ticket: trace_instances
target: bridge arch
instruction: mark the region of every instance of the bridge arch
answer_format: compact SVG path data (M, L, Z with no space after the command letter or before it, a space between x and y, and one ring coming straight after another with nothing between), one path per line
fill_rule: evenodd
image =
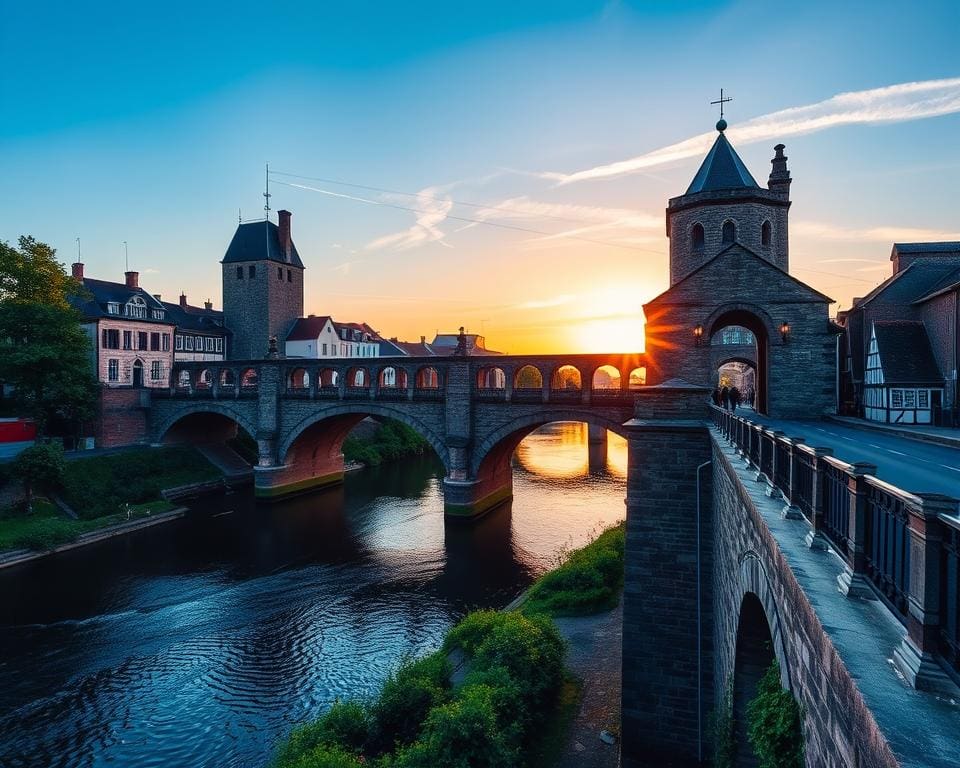
M441 436L433 429L421 420L408 414L405 410L372 401L343 402L345 403L306 416L286 432L278 444L277 455L280 464L287 463L301 438L314 438L311 453L316 457L318 450L326 452L324 456L335 459L339 457L341 444L351 429L365 417L370 416L393 419L406 425L415 431L427 441L447 469L450 464L449 450Z
M256 424L251 421L240 411L220 402L206 400L193 404L189 404L177 409L176 412L163 419L153 430L155 442L159 443L164 441L181 422L192 417L210 415L222 417L231 421L245 431L252 437L256 435ZM194 438L187 438L183 442L203 442ZM206 433L206 437L213 437L214 433Z

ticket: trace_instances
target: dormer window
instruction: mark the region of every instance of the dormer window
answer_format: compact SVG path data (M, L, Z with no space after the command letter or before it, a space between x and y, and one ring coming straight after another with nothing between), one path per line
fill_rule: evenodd
M108 302L107 306L107 310L108 314L119 314L119 302Z
M163 310L153 309L151 313L152 318L158 320L163 320L165 316L165 311Z
M142 318L147 318L147 307L142 297L138 296L133 296L125 305L124 313L127 317Z

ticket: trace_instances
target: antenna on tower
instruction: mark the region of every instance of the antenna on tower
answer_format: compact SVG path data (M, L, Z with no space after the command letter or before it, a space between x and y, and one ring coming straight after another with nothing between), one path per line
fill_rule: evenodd
M128 246L127 241L123 241L124 248L125 254L125 271L129 271L129 263Z
M78 263L82 261L81 256L81 249L80 238L78 237L76 238L77 246L77 261Z
M241 223L242 223L242 209L240 208L238 208L238 224Z
M265 204L264 209L266 218L269 219L270 207L270 199L271 195L269 192L269 164L265 163L265 193L264 191Z

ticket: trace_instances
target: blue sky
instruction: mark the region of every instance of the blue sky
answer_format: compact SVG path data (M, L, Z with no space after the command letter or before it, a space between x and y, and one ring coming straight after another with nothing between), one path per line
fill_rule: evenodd
M300 179L323 193L274 183L273 207L294 211L294 236L307 263L307 310L370 323L390 335L412 338L465 324L507 351L621 348L640 332L639 305L666 287L665 199L683 192L701 161L698 154L609 175L592 171L711 132L717 111L709 104L722 86L731 94L728 135L761 184L781 128L794 177L790 261L796 275L846 304L888 273L891 241L960 237L956 175L960 168L960 52L955 41L960 3L668 3L283 3L281 9L253 3L76 4L4 4L0 34L0 167L6 193L0 216L0 240L33 233L73 261L79 235L89 275L120 279L124 239L145 287L167 298L185 290L194 304L209 296L219 305L219 261L242 211L245 218L262 215L263 164L282 172L413 193L412 197ZM829 128L796 131L779 112L803 105ZM867 91L863 117L850 121L850 103L831 106L837 94ZM461 218L478 218L544 233L578 232L579 240L469 224ZM419 210L421 214L335 196L326 191ZM889 95L876 88L946 80ZM493 205L494 210L461 206L453 200Z

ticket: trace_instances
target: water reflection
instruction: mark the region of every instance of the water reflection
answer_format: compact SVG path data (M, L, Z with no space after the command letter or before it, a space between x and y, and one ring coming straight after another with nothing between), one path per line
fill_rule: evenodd
M545 426L530 435L518 446L515 457L520 466L532 473L544 477L558 479L573 479L586 477L590 472L607 473L617 478L626 479L627 445L625 438L606 430L600 430L599 446L596 435L592 441L589 426L582 422L555 422Z
M587 466L587 431L583 425L560 425L535 434L519 446L513 500L473 525L444 525L440 467L431 459L417 459L349 475L344 487L270 506L257 506L248 492L203 499L186 519L70 553L0 575L0 766L252 766L265 764L273 743L295 724L319 713L336 697L371 694L402 655L434 648L448 627L471 607L503 605L553 561L561 547L581 544L595 524L622 519L624 490L615 440L607 443L607 467L571 473L574 453Z

